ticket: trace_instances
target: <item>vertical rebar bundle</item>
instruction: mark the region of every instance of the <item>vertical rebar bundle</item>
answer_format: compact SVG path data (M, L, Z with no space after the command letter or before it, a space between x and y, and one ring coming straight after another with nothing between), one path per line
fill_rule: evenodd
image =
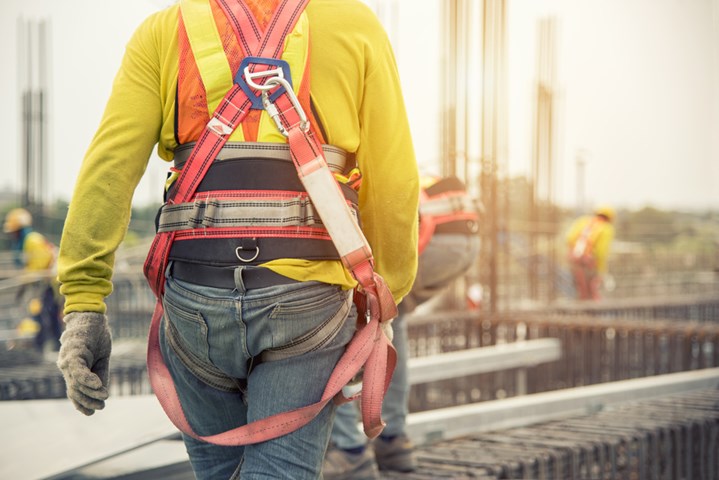
M48 122L47 108L48 102L47 94L48 88L48 22L44 20L29 20L18 18L18 83L21 102L22 170L22 181L21 204L35 212L43 206L47 198L47 186L48 164L47 160Z

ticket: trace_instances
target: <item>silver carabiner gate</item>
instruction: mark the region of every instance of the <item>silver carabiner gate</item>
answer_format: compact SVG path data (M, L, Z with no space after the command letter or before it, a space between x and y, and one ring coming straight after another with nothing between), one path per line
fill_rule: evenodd
M276 106L269 97L269 90L278 85L284 87L286 95L288 96L293 107L297 113L300 119L300 127L303 132L309 131L309 121L302 107L289 82L283 77L277 76L268 79L261 87L262 95L262 102L265 109L270 116L274 121L280 133L286 137L289 136L289 132L284 126L280 117L280 113Z

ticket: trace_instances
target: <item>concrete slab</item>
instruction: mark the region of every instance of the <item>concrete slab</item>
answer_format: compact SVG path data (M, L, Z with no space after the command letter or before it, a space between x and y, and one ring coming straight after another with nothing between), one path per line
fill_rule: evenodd
M184 444L180 438L176 440L162 440L77 470L67 476L62 476L61 480L102 480L134 478L143 478L155 480L159 478L179 478L180 473L184 474L187 479L194 479Z
M108 400L105 410L97 412L92 417L86 417L75 410L68 399L0 402L0 423L2 430L0 437L0 479L40 479L59 478L60 475L175 435L177 431L167 418L153 394L140 396L112 397Z

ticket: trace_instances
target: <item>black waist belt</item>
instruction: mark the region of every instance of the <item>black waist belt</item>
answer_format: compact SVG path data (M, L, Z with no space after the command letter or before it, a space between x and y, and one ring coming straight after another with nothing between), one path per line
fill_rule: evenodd
M222 267L184 262L174 261L172 265L171 273L174 278L190 283L219 288L235 288L235 268ZM268 268L260 267L247 268L242 271L242 281L246 289L254 289L293 283L298 281L276 273Z

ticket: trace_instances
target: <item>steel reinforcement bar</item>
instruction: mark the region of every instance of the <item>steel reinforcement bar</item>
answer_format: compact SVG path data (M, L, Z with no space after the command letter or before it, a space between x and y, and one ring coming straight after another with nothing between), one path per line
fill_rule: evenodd
M465 312L436 312L429 315L408 318L411 357L416 357L540 338L556 338L561 342L562 359L527 369L526 393L533 393L719 366L719 323L652 319L648 320L609 318L597 316L528 312L489 315ZM517 387L515 370L506 370L413 386L410 404L410 411L422 411L454 405L512 397L522 393Z
M480 478L485 479L604 480L716 480L719 476L719 391L714 387L672 394L610 407L598 412L516 427L470 434L463 437L428 444L418 450L419 469L411 474L386 474L382 478L407 480ZM471 425L472 417L462 415L462 424ZM618 383L642 382L643 379ZM570 396L574 388L565 393Z

